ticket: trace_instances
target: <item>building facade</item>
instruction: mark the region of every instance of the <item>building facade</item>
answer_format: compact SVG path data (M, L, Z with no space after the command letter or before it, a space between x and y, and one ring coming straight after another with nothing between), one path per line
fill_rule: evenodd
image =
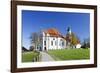
M49 29L45 30L42 32L42 39L39 49L42 51L52 50L61 49L67 49L71 47L69 47L71 43L70 44L71 37L69 37L71 34L71 30L72 29L68 28L67 32L69 36L67 37L65 36L64 38L64 36L60 34L58 30L54 28ZM80 45L79 43L74 46L76 48L80 48L81 47L81 43Z
M54 49L52 50L57 49L65 49L66 47L66 39L55 29L49 29L43 32L43 39L42 46L42 50L51 50Z

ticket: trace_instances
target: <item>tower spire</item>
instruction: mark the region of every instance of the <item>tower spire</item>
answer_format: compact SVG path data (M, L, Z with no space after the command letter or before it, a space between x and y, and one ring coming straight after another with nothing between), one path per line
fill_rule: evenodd
M71 28L69 26L67 29L67 32L70 36L71 34Z

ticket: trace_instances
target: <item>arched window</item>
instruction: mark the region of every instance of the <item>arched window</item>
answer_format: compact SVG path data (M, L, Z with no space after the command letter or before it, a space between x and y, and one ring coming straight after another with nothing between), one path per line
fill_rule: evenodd
M62 46L64 46L64 41L62 41Z
M60 39L59 47L60 46L64 46L64 40Z

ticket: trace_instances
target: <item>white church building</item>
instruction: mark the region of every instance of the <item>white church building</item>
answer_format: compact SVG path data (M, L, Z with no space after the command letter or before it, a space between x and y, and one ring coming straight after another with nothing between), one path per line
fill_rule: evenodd
M42 48L43 50L47 50L58 49L62 49L66 48L66 40L65 39L56 29L52 28L53 29L49 29L43 32L43 41L42 46L43 44Z
M45 30L42 32L42 36L41 49L43 51L51 50L58 49L65 49L67 47L68 43L66 40L66 36L65 38L64 36L60 34L58 30L54 28L50 28L50 29ZM77 43L76 48L80 48L81 46L82 45L78 44ZM71 34L71 30L69 30L68 33Z

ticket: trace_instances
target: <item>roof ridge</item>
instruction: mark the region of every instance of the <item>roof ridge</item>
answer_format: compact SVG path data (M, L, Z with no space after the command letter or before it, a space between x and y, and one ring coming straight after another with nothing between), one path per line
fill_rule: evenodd
M50 28L44 31L45 34L49 34L51 36L61 37L64 38L64 36L55 28Z

